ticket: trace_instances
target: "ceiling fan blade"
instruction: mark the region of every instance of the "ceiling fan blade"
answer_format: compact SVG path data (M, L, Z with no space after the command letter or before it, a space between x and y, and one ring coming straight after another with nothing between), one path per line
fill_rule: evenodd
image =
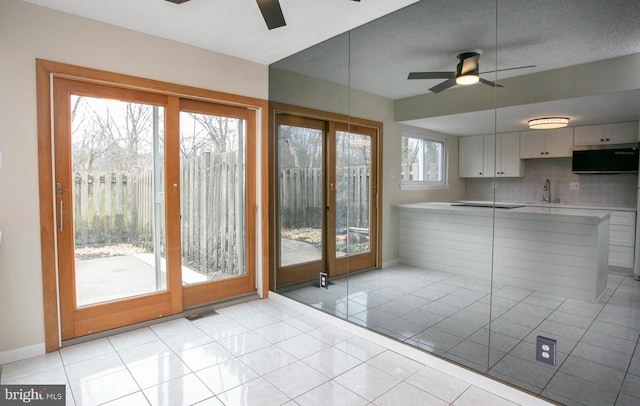
M524 69L529 68L533 68L537 66L538 65L527 65L525 66L513 67L509 68L505 68L496 70L486 71L481 72L481 74L499 72L513 70Z
M175 4L181 4L186 2L190 0L165 0L171 2Z
M284 17L280 4L278 0L256 0L264 19L267 26L269 30L270 30L287 25L286 24Z
M412 72L408 75L408 79L446 79L455 78L455 72L447 72L441 71L443 72Z
M504 86L494 82L486 80L480 77L479 82L492 87L504 87Z
M447 89L454 86L456 84L455 79L456 78L451 78L429 89L430 91L434 93L438 93Z

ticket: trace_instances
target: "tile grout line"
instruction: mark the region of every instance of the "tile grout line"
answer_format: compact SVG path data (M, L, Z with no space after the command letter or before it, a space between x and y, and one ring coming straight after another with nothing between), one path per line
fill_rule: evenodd
M591 322L588 327L586 327L584 332L577 341L576 345L571 349L564 361L560 364L546 384L542 389L541 393L545 391L549 384L558 373L562 367L567 361L574 352L576 347L580 344L592 325L603 311L606 305L612 298L616 290L621 286L622 280L621 280L613 291L611 295L607 300L602 306ZM572 374L563 371L563 373L573 376ZM619 394L620 389L619 387L618 392Z

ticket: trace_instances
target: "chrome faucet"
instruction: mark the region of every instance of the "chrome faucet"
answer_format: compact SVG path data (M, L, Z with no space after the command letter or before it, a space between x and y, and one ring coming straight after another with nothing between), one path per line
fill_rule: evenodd
M546 179L543 189L543 201L547 203L549 203L551 202L551 198L550 183L549 179Z

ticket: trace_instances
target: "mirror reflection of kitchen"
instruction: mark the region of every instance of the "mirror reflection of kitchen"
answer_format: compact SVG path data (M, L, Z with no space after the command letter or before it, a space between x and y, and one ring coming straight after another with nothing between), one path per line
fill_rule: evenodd
M496 2L464 0L458 3L422 1L270 65L270 97L276 102L299 106L315 114L381 122L380 166L376 168L382 180L377 202L382 211L377 244L381 253L374 267L361 270L354 267L345 275L329 278L329 287L319 289L317 275L302 283L270 287L279 293L491 377L565 405L639 404L640 352L635 351L640 331L640 254L637 229L640 84L636 67L640 62L639 6L633 1ZM538 336L556 341L555 365L537 362L536 347Z

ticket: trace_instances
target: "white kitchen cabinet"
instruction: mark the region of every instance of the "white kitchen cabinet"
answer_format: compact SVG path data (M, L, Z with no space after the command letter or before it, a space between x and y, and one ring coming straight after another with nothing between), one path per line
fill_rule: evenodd
M523 176L524 166L519 155L519 143L520 141L518 133L501 133L496 136L492 135L460 137L459 142L459 176L463 178L484 177L518 177Z
M497 177L519 177L524 176L524 162L520 157L520 135L517 131L510 133L502 133L498 134L496 149L497 156L495 173Z
M484 137L482 136L459 137L459 177L467 178L478 177L483 177L485 172L484 167Z
M520 133L520 159L572 157L572 150L574 143L574 136L573 127L565 127L565 128L549 130L536 130L524 131Z
M638 122L632 121L630 122L612 123L606 124L583 126L575 127L574 143L581 146L588 145L600 145L615 144L634 143L638 142Z
M609 252L609 265L627 268L633 268L634 259L636 213L632 211L612 211L610 214L610 229Z

